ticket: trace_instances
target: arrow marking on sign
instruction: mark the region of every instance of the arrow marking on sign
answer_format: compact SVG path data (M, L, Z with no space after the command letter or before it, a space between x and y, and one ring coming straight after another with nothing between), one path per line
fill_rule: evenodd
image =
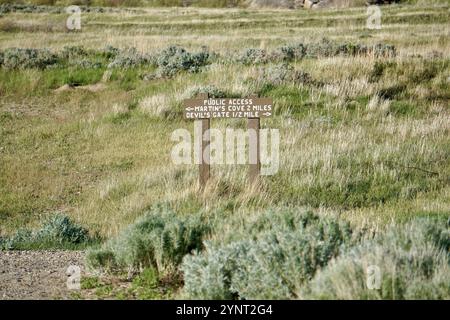
M262 114L265 116L269 116L272 114L269 112L267 112Z

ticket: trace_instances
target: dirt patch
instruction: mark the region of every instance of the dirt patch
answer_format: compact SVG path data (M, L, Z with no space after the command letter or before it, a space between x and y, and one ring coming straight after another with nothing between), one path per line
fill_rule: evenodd
M54 92L61 92L68 91L72 89L72 87L67 84L64 85L54 90Z
M70 299L75 290L69 290L67 284L68 275L67 273L69 266L79 266L82 276L84 273L84 252L78 251L0 251L0 299Z
M71 86L67 84L64 85L54 90L54 92L58 93L73 90L77 90L82 89L80 90L85 90L93 92L98 92L103 90L106 89L106 85L102 83L98 83L94 84L81 86Z

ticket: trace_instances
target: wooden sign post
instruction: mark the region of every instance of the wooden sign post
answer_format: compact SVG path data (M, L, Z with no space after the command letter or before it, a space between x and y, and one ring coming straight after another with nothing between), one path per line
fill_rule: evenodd
M199 157L200 157L199 172L199 178L200 186L203 187L210 178L210 153L205 152L210 143L210 135L209 131L210 127L210 118L205 118L200 120L196 120L201 122L201 131ZM208 99L208 94L199 94L198 98L203 100Z
M255 142L249 141L249 159L254 159L254 163L249 163L249 178L252 183L256 182L259 177L261 165L260 160L260 139L259 135L260 125L260 118L248 118L248 130L252 130L256 133L256 137ZM251 135L249 139L252 139Z
M199 121L201 122L201 131L202 135L199 145L200 160L199 169L199 178L200 186L203 187L210 177L210 154L205 152L210 143L210 135L208 130L210 129L210 119L231 118L248 118L248 131L256 134L249 134L249 178L251 182L256 182L260 174L261 165L260 160L260 119L271 117L273 110L273 101L269 98L259 98L254 96L247 98L209 98L206 94L202 94L193 99L184 100L184 118Z

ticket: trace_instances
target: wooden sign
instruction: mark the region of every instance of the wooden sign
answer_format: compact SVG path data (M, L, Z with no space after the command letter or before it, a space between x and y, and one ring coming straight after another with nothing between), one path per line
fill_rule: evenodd
M213 99L203 98L189 99L184 101L184 119L202 119L225 118L267 118L272 116L273 110L273 103L271 98L258 98L250 97L248 98L229 98Z
M251 182L254 183L258 181L261 166L260 161L260 140L259 136L260 124L260 118L267 118L272 116L273 112L273 100L270 98L260 98L253 96L246 98L222 98L216 99L208 98L207 94L200 94L194 99L188 99L183 101L184 111L184 118L194 120L200 121L202 137L199 146L201 158L199 166L199 179L200 187L203 188L210 177L210 167L209 154L204 153L210 143L210 135L208 134L210 127L210 119L231 118L248 118L248 129L256 132L256 141L251 141L249 146L250 158L256 159L256 163L251 163L249 169L249 177Z

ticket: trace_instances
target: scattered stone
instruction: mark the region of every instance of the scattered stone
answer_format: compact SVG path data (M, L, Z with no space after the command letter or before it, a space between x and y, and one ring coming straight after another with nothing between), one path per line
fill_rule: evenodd
M72 291L67 288L67 277L66 272L68 267L72 265L80 267L82 277L85 272L84 267L84 252L79 251L45 250L39 251L0 251L0 296L3 299L51 299L55 298L70 299Z

